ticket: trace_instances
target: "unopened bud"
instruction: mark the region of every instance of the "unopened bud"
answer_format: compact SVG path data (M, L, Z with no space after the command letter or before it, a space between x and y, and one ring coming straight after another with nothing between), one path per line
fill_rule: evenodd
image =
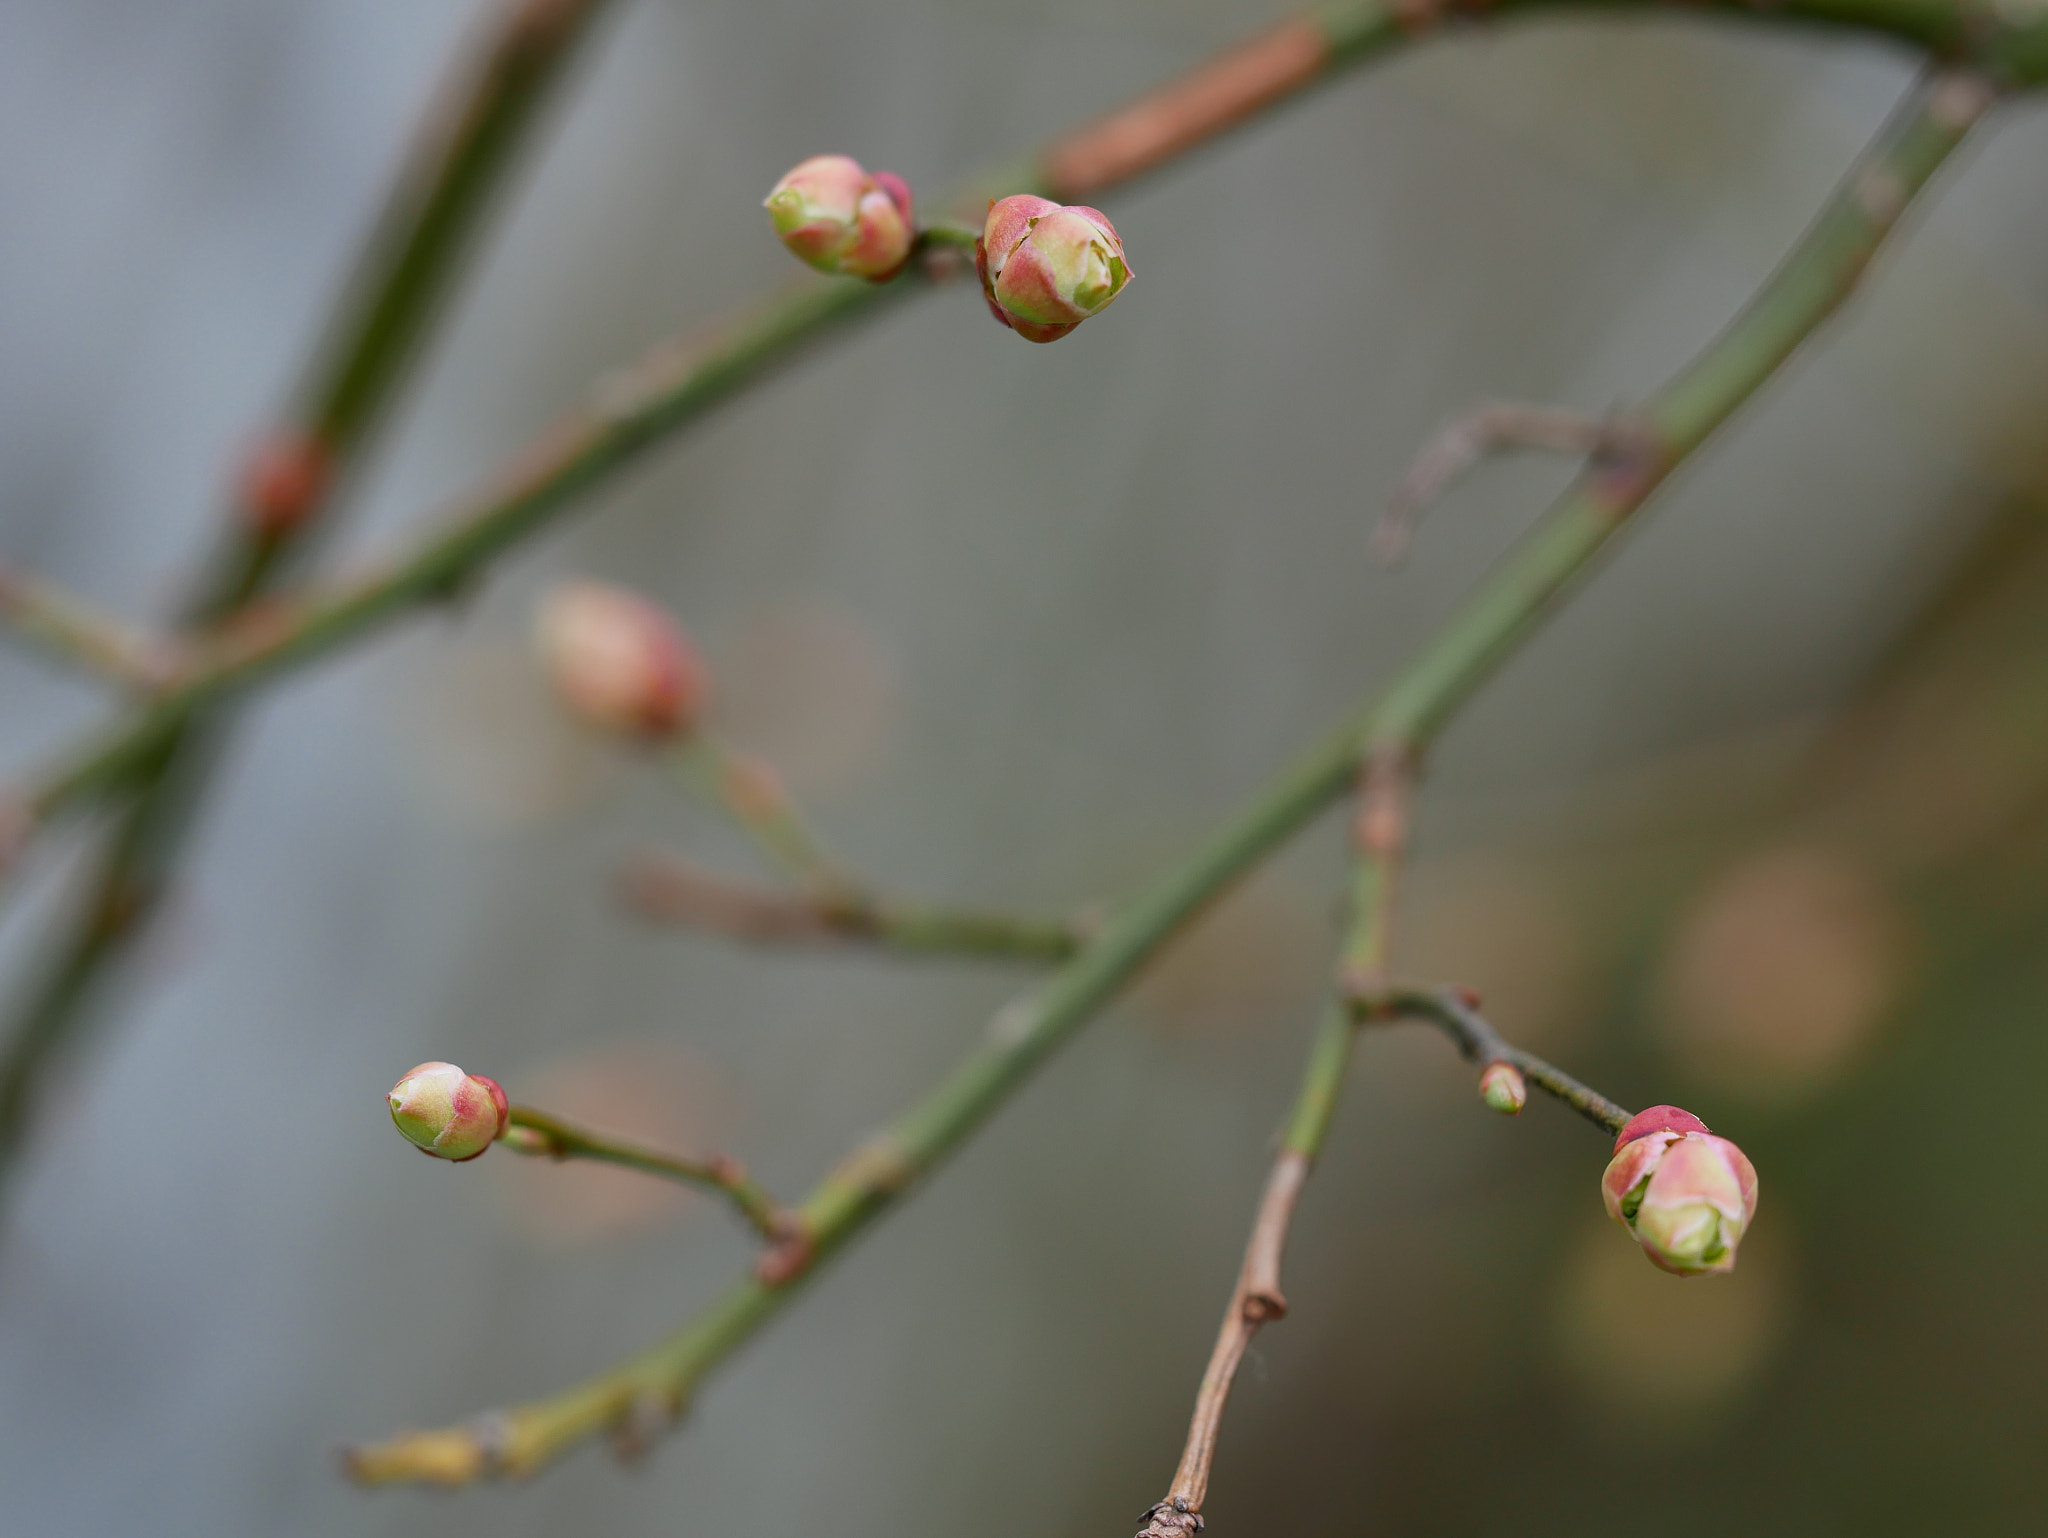
M1031 195L1015 195L992 203L976 249L977 267L991 314L1029 341L1050 342L1107 307L1132 277L1119 238L1106 216L1086 206L1064 206Z
M665 611L626 589L581 580L557 587L544 598L538 615L537 640L542 659L558 692L576 714L601 729L652 739L666 738L690 726L702 709L709 689L708 671L694 645Z
M1528 1093L1524 1077L1516 1067L1506 1062L1494 1062L1487 1066L1480 1078L1480 1095L1489 1108L1506 1115L1517 1115L1527 1103Z
M916 236L910 190L900 177L885 172L869 173L856 161L844 155L822 155L805 160L785 175L764 201L779 239L799 258L824 273L884 281L894 276L908 258Z
M1712 1135L1696 1116L1672 1106L1659 1106L1638 1114L1623 1127L1601 1184L1608 1213L1627 1228L1658 1267L1680 1275L1721 1273L1733 1270L1737 1245L1753 1218L1757 1203L1757 1176L1749 1160L1732 1141Z
M307 433L282 429L256 444L241 464L235 496L243 517L255 532L272 538L296 530L314 514L326 493L334 461L324 445Z
M387 1099L393 1122L408 1140L432 1156L459 1162L478 1157L507 1129L509 1112L506 1094L492 1078L470 1074L447 1062L428 1062L411 1069L392 1089Z

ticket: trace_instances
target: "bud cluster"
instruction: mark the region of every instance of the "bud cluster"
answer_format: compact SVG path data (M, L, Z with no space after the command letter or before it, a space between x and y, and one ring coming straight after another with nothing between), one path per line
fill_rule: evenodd
M1622 1128L1601 1185L1607 1212L1630 1231L1655 1265L1679 1275L1724 1273L1733 1270L1737 1245L1753 1218L1757 1203L1757 1178L1751 1162L1732 1141L1712 1135L1699 1118L1675 1106L1658 1106L1637 1114Z

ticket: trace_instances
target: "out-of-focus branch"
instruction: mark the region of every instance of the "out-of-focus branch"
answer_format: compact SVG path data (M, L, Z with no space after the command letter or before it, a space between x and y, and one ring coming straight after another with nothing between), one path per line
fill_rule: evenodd
M863 887L800 815L779 772L766 760L733 747L708 728L697 726L678 737L666 756L680 779L720 809L771 863L823 907L842 906L851 911L864 905Z
M1405 557L1423 512L1457 480L1487 455L1515 446L1590 455L1608 442L1616 427L1600 420L1558 408L1512 403L1492 403L1480 406L1445 427L1427 443L1390 501L1374 534L1375 553L1383 564L1395 565Z
M1354 1018L1364 1023L1398 1020L1425 1020L1437 1026L1468 1060L1483 1070L1497 1063L1507 1065L1605 1131L1618 1134L1632 1113L1547 1061L1507 1042L1480 1012L1475 1002L1460 989L1386 989L1353 993L1348 1000Z
M1189 1538L1204 1526L1201 1514L1224 1410L1245 1351L1265 1324L1283 1318L1288 1308L1281 1286L1281 1262L1299 1196L1326 1139L1349 1066L1356 1034L1351 1015L1341 996L1326 1007L1256 1213L1240 1271L1198 1392L1182 1455L1166 1496L1146 1513L1140 1538ZM1392 914L1406 842L1408 797L1412 766L1406 747L1371 750L1365 761L1353 830L1355 861L1347 934L1338 974L1344 988L1385 986Z
M38 780L20 800L33 824L116 786L190 713L327 654L403 614L463 591L496 556L549 524L598 484L825 332L878 311L921 283L956 272L958 228L942 223L928 232L926 244L947 259L912 261L894 283L808 282L764 301L698 339L664 343L635 366L601 382L589 403L550 429L387 567L251 625L152 709L113 728ZM1559 0L1524 0L1506 7L1476 3L1403 5L1339 0L1303 12L1111 114L1052 143L1032 160L977 176L949 206L972 222L989 196L1028 191L1064 200L1084 200L1146 173L1347 68L1465 16L1542 9ZM2048 15L1987 14L1958 0L1790 0L1767 13L1774 20L1853 27L1890 34L1951 60L1971 60L2008 84L2033 85L2048 79ZM1755 18L1751 5L1722 0L1713 7Z
M1676 467L1824 322L1855 287L1881 240L1991 102L1989 90L1967 77L1944 76L1918 88L1848 174L1789 257L1725 331L1637 415L1653 429L1655 450L1594 466L1367 707L1251 801L1230 823L1109 916L1071 961L995 1015L984 1043L926 1098L824 1179L799 1208L810 1247L801 1264L743 1277L672 1337L620 1366L557 1395L444 1430L406 1433L355 1452L350 1466L364 1482L464 1483L487 1476L529 1474L593 1435L622 1432L634 1441L679 1412L700 1381L786 1304L793 1281L831 1258L954 1150L1193 917L1345 791L1368 753L1399 752L1411 763L1499 662L1529 635L1562 594Z
M510 1130L501 1139L504 1146L518 1153L560 1160L583 1159L629 1168L720 1193L752 1228L769 1241L784 1241L792 1232L793 1216L748 1176L740 1162L719 1154L690 1158L663 1153L632 1141L589 1130L539 1110L515 1104L506 1111Z
M417 134L302 387L294 425L273 430L239 477L219 542L186 610L188 629L211 632L270 588L290 554L304 547L341 481L361 457L462 266L471 239L563 68L607 0L495 0L484 35ZM225 722L203 712L220 697L186 690L176 707L143 709L127 735L126 748L90 777L93 793L134 793L109 837L78 913L46 950L51 959L14 1014L0 1060L0 1169L20 1142L44 1066L91 1004L98 980L142 927L171 870L225 739ZM44 786L20 801L29 829L64 799Z
M677 926L701 929L755 944L798 945L862 943L913 954L949 955L1050 962L1068 959L1082 943L1086 925L907 902L862 891L857 902L737 880L668 855L650 853L634 859L621 871L621 890L638 911Z
M55 659L104 677L138 693L147 693L173 680L179 665L179 644L170 638L146 636L127 623L46 580L0 563L0 621L8 632Z

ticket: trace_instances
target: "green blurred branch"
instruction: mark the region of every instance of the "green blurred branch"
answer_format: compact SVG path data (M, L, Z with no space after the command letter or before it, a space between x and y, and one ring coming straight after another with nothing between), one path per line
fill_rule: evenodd
M191 632L214 631L273 585L289 555L305 546L342 477L357 463L458 274L472 236L572 53L607 0L494 0L487 33L417 136L301 389L297 425L274 431L240 481L219 542L184 616ZM220 696L187 693L175 708L147 707L129 732L127 750L93 782L97 792L132 792L96 865L81 910L47 949L50 960L0 1035L0 1169L25 1135L37 1085L50 1058L91 1005L98 981L146 921L169 875L225 739L226 720L206 711ZM31 825L51 809L45 793L24 800L23 815Z
M531 1473L582 1441L608 1431L639 1439L652 1423L674 1418L704 1377L789 1301L797 1281L837 1253L958 1147L1195 915L1343 793L1368 758L1411 765L1493 668L1526 639L1558 599L1680 463L1767 380L1852 292L1886 234L1993 99L1982 81L1946 74L1920 86L1848 173L1788 258L1730 325L1695 361L1633 414L1625 443L1607 448L1534 530L1362 712L1262 792L1220 831L1113 913L1069 963L996 1013L983 1043L928 1095L826 1177L798 1209L810 1248L797 1264L759 1270L739 1280L678 1333L643 1354L564 1393L492 1415L483 1423L408 1434L356 1450L350 1467L364 1482L462 1483L490 1475ZM1320 1141L1331 1084L1343 1065L1326 1024L1315 1055L1337 1057L1335 1069L1316 1068L1290 1131L1291 1140Z

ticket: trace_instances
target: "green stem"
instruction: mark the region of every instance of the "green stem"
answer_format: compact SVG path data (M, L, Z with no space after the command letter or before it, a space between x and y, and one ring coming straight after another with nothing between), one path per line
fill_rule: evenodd
M718 1192L725 1197L744 1220L766 1239L779 1242L791 1232L789 1214L749 1177L738 1162L718 1154L696 1159L664 1153L629 1140L592 1131L534 1108L514 1104L508 1110L508 1125L527 1134L521 1137L505 1136L504 1146L518 1153L561 1160L575 1158L613 1164Z
M1258 796L1220 831L1115 913L1067 965L997 1013L982 1044L928 1095L822 1181L798 1210L811 1245L804 1265L738 1280L700 1317L651 1351L564 1394L492 1416L487 1437L472 1427L408 1434L357 1452L352 1467L368 1483L427 1479L455 1483L497 1472L528 1473L606 1427L637 1426L643 1409L678 1410L700 1380L789 1300L795 1281L845 1246L955 1149L1187 922L1347 789L1368 753L1401 752L1410 763L1506 653L1523 641L1564 590L1709 432L1754 393L1799 342L1833 314L1903 210L1958 144L1988 100L1965 82L1947 76L1915 91L1849 173L1785 262L1723 333L1638 415L1649 427L1634 450L1601 459L1373 702ZM1304 1133L1327 1123L1319 1113L1303 1120Z

